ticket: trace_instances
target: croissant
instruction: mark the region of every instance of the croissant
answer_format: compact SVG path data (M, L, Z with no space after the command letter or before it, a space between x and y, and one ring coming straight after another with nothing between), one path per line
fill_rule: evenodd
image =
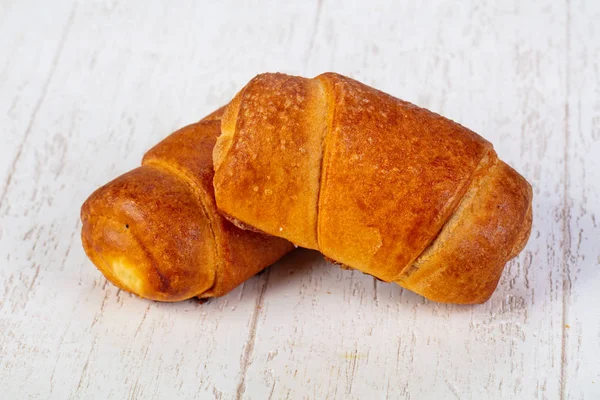
M149 299L164 301L177 301L197 296L202 298L220 296L228 292L293 249L293 245L285 240L258 233L240 230L217 213L212 186L213 171L212 162L212 149L220 130L221 109L210 115L200 122L190 125L172 134L146 153L141 166L119 177L95 191L84 203L81 210L83 247L88 256L107 279L120 288Z
M522 250L530 234L532 189L526 180L498 158L490 143L475 133L448 119L338 74L326 73L312 79L278 74L262 74L251 80L227 107L221 122L221 132L213 152L215 197L219 210L237 225L287 239L297 245L318 250L335 263L364 272L386 282L394 282L431 300L452 303L480 303L486 301L495 290L505 264Z

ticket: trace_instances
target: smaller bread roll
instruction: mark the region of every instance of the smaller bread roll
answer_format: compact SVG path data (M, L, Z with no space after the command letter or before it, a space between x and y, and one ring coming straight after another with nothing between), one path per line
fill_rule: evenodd
M120 288L145 298L161 301L177 301L195 297L206 298L224 295L240 284L279 259L295 247L288 241L259 233L241 230L219 215L216 208L212 183L213 175L212 150L220 130L221 109L199 122L176 131L146 153L140 166L96 190L83 204L81 211L83 246L87 255L108 280Z

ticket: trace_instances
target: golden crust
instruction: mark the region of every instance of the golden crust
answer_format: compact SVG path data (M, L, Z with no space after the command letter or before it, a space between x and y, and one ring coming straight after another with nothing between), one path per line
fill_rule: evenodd
M285 240L238 229L217 213L212 186L213 169L211 153L220 130L221 108L202 121L175 132L145 154L142 166L123 175L94 192L82 207L82 242L89 257L110 281L124 289L146 298L163 301L177 301L196 296L210 297L223 295L291 250L293 246Z
M326 255L350 266L359 266L361 271L374 275L385 281L394 281L427 246L454 210L469 183L474 170L491 146L488 142L469 130L440 116L397 99L351 79L335 74L324 74L319 78L330 80L332 88L331 96L335 106L331 129L326 140L327 154L325 158L319 203L319 248Z
M457 303L481 303L489 299L496 287L506 262L513 257L515 246L521 250L524 243L522 237L529 234L532 220L528 218L532 194L530 185L517 173L493 154L476 172L476 176L456 211L446 224L431 246L422 253L408 272L396 282L401 285L434 301Z
M225 113L222 126L226 139L214 160L217 167L214 183L218 207L228 217L272 235L283 237L301 246L318 249L328 258L388 281L396 281L436 301L471 303L486 300L495 288L504 264L521 250L528 238L531 221L531 189L522 177L497 159L490 143L473 132L449 120L338 74L328 73L312 79L276 74L260 74L242 90ZM448 236L453 214L459 216L461 227L451 241ZM461 256L457 251L469 243L473 246ZM464 207L470 199L481 208ZM493 205L506 211L498 214ZM278 145L285 140L285 149Z
M82 242L88 256L107 278L121 288L147 298L164 301L185 299L208 290L215 279L215 269L205 267L215 265L215 241L210 226L203 213L198 199L190 188L176 177L162 170L143 166L123 175L95 191L82 207Z
M294 240L296 244L309 248L317 249L317 207L322 149L322 136L325 132L326 127L323 89L318 81L309 81L280 74L264 74L256 78L233 100L232 105L226 112L222 122L222 137L216 147L214 158L217 173L214 184L221 211L255 227L261 231ZM238 197L238 193L244 193L243 198Z

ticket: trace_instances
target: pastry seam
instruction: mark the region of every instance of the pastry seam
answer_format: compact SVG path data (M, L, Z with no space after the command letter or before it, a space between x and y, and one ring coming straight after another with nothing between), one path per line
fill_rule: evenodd
M320 232L320 226L321 194L323 190L323 186L327 180L328 165L329 161L328 152L328 139L331 135L333 128L333 122L335 119L335 113L337 109L335 102L335 93L331 87L332 83L322 74L313 79L319 82L326 97L325 102L326 106L324 131L322 137L322 144L321 146L322 152L319 175L319 182L316 206L316 240L319 251L321 250L319 230Z
M421 267L415 265L419 259L430 247L434 245L437 240L446 227L450 222L457 211L465 199L466 194L473 184L476 176L476 172L488 157L489 155L493 153L493 148L489 145L486 151L481 158L469 177L461 191L460 200L456 202L455 206L444 223L443 223L438 231L415 258L408 263L406 267L393 279L393 283L401 279L405 279L417 271ZM489 171L499 160L496 158L493 163L489 164L485 172L482 172L482 180L489 172Z
M195 178L189 175L188 173L170 165L159 159L149 159L143 161L143 165L146 166L167 172L178 178L183 183L195 194L201 207L202 212L208 222L208 226L214 240L215 246L215 261L216 267L213 281L211 286L202 293L195 294L194 296L199 296L213 289L217 282L218 273L221 269L221 256L216 233L213 225L213 221L211 218L203 196L207 196L205 192L196 182Z

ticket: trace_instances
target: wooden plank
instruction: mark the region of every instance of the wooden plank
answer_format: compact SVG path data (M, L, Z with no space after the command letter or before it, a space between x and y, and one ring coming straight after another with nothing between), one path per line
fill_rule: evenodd
M143 1L55 2L44 8L34 1L0 2L0 62L0 374L0 383L6 398L340 398L596 398L600 392L600 323L597 317L600 199L598 63L600 59L599 7L594 0L507 2L481 1L370 2L331 0L292 3L229 0L216 3ZM326 264L317 252L297 251L226 297L205 303L160 304L135 298L108 284L86 259L79 242L78 207L92 190L115 176L138 165L144 151L173 130L222 105L255 74L269 70L313 76L327 70L341 72L461 122L491 140L500 156L527 177L534 187L534 228L526 251L509 264L494 298L483 306L467 307L434 304L391 284Z
M272 270L257 324L255 343L246 383L247 398L487 398L558 398L560 389L562 320L563 234L560 223L563 201L565 136L555 128L564 126L566 23L565 5L548 0L535 2L423 2L419 3L389 2L377 7L361 2L323 2L306 73L310 75L329 69L354 76L386 91L446 115L481 133L493 142L500 156L520 171L533 183L535 195L533 234L525 251L509 265L492 300L482 306L464 307L430 303L393 285L376 282L373 278L327 265L314 252L301 254L302 263L290 263Z
M566 235L563 249L566 260L563 278L565 290L564 313L562 394L565 399L581 399L600 398L600 313L597 306L600 302L600 204L600 29L596 22L600 17L600 3L595 1L577 0L569 4L569 25L566 33L568 42L567 61L567 74L569 78L567 89L567 121L564 132L568 145L565 150L567 180L565 185L564 224Z
M255 30L243 23L256 5L239 6L233 1L208 6L192 1L178 3L177 8L160 1L146 2L81 2L73 14L72 21L53 70L48 73L47 89L31 122L28 137L15 136L24 143L0 210L0 221L4 234L0 243L2 298L0 305L0 381L8 398L162 398L172 396L194 398L209 396L235 398L245 364L244 351L266 277L254 278L228 296L200 306L195 300L171 305L145 301L131 296L107 283L84 256L79 239L79 206L93 189L139 164L143 152L174 129L199 118L226 102L251 75L284 58L291 65L298 65L298 43L304 44L302 32L295 29L294 22L305 26L303 8L265 8L251 14L264 19L271 15L278 24L256 26ZM16 19L9 28L15 35L26 21L29 4L12 4ZM44 42L44 29L33 32L34 40L20 44L24 53L36 51L35 41ZM60 22L60 8L46 10ZM238 51L243 45L247 54Z
M74 8L73 0L55 1L52 13L46 13L42 7L34 7L26 2L0 3L0 78L0 121L0 133L2 142L0 148L0 208L7 191L12 182L14 171L31 133L32 123L47 93L48 84L54 72L62 51L66 37L70 30ZM2 230L0 226L0 239L2 236Z

